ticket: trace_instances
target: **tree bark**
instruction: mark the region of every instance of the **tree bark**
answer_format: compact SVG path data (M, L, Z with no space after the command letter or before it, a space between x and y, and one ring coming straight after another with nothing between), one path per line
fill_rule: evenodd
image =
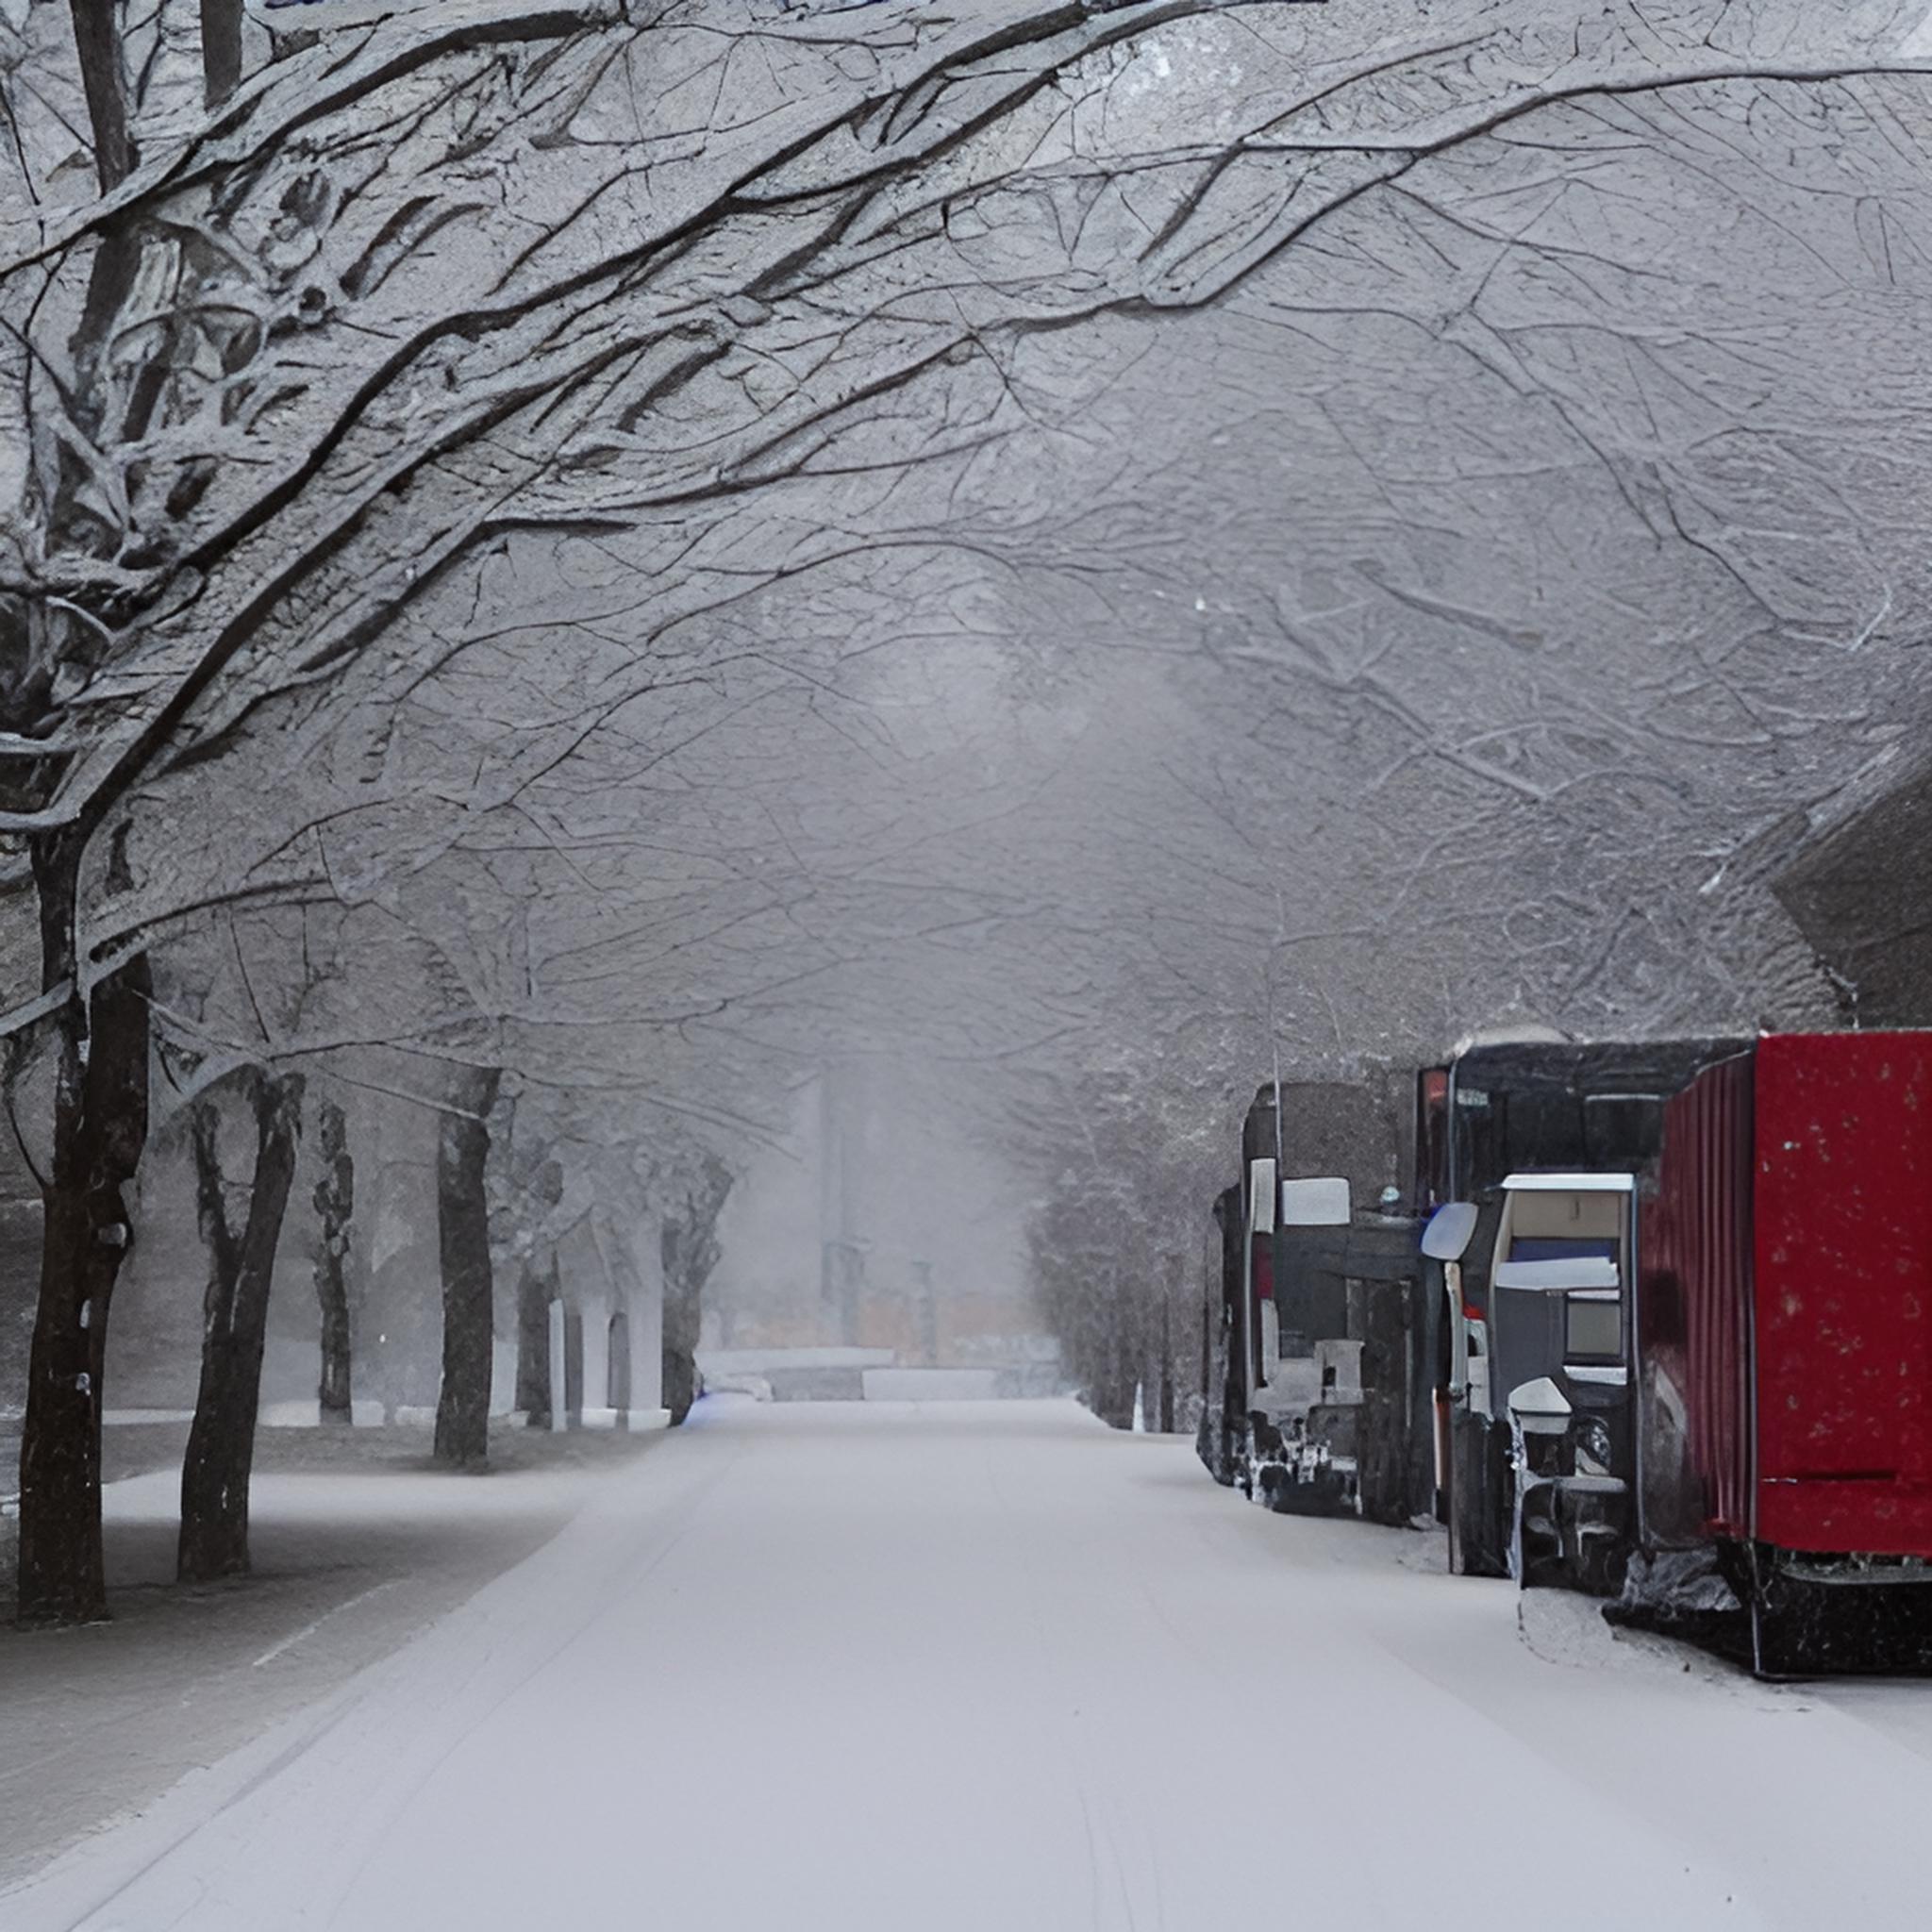
M242 0L200 0L200 18L206 106L212 108L225 102L240 84L242 65Z
M500 1069L475 1069L461 1083L453 1110L444 1114L439 1142L437 1191L443 1315L442 1371L434 1441L437 1461L461 1470L487 1466L489 1408L493 1359L493 1302L485 1178L490 1141L487 1121L500 1080Z
M562 1332L564 1351L562 1383L566 1427L581 1428L584 1402L584 1362L583 1323L581 1309L575 1302L566 1300L563 1306Z
M121 29L120 0L69 0L93 142L95 170L103 193L110 193L132 171L138 158L129 132L126 74Z
M682 1219L665 1221L660 1238L664 1297L661 1355L662 1398L674 1426L685 1421L696 1394L695 1353L701 1324L703 1289L721 1254L714 1231L734 1179L724 1161L708 1158Z
M533 1257L525 1261L518 1288L518 1337L516 1407L525 1413L529 1427L549 1428L552 1423L549 1307L556 1294L554 1257L547 1268L539 1270Z
M313 1275L321 1317L321 1366L318 1391L321 1423L325 1425L348 1425L352 1421L352 1328L347 1285L347 1266L354 1205L354 1159L347 1143L346 1118L341 1105L325 1099L319 1108L317 1128L323 1174L312 1197L321 1225Z
M247 1574L249 1491L267 1314L275 1252L294 1174L304 1081L299 1075L257 1075L251 1083L257 1131L257 1153L246 1224L238 1238L228 1224L217 1139L220 1115L215 1102L204 1101L194 1111L194 1143L200 1221L210 1257L199 1395L183 1464L177 1575L182 1582Z
M109 1300L130 1237L122 1191L138 1165L147 1130L150 976L143 955L98 983L88 1001L74 991L54 1015L58 1050L52 1157L42 1182L43 1244L21 1449L17 1617L23 1625L97 1621L106 1615L100 1510L100 1435L105 1349ZM61 834L34 849L49 987L72 975L72 921L78 865L78 842Z
M1092 1404L1096 1413L1112 1427L1123 1430L1131 1429L1136 1378L1129 1366L1128 1341L1116 1325L1110 1328L1105 1342L1102 1366Z
M690 1286L683 1257L686 1232L683 1223L667 1220L661 1232L664 1292L661 1370L662 1398L674 1426L683 1423L696 1396L695 1351L701 1324L700 1294Z
M1158 1428L1160 1433L1170 1435L1175 1432L1176 1417L1174 1357L1172 1324L1173 1283L1180 1271L1177 1261L1171 1272L1169 1292L1162 1302L1159 1379Z

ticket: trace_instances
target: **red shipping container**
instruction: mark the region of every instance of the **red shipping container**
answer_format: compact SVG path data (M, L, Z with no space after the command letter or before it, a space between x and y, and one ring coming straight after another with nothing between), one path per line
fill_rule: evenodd
M1932 1556L1932 1033L1766 1036L1756 1052L1755 1207L1756 1535L1772 1544L1799 1553Z
M1657 1191L1641 1201L1639 1340L1646 1463L1641 1475L1646 1536L1654 1546L1678 1546L1711 1536L1747 1538L1751 1524L1750 1347L1752 1275L1753 1056L1744 1053L1709 1068L1666 1104ZM1659 1411L1671 1396L1681 1408L1683 1444L1674 1457L1664 1452L1676 1431Z

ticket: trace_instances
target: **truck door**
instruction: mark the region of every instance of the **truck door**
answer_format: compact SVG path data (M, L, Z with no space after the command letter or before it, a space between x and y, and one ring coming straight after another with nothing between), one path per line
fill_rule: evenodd
M1523 1583L1559 1582L1603 1593L1619 1587L1631 1542L1636 1475L1629 1357L1632 1263L1635 1252L1634 1181L1627 1174L1524 1174L1507 1175L1491 1274L1492 1399L1510 1423L1515 1481L1512 1570Z

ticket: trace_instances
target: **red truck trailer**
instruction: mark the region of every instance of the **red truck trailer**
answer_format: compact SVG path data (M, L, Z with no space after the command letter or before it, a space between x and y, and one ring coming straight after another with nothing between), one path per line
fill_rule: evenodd
M1639 1519L1647 1547L1661 1551L1707 1539L1724 1547L1733 1586L1750 1609L1754 1662L1762 1670L1932 1666L1932 1032L1765 1036L1746 1058L1715 1065L1668 1106L1656 1202L1643 1204L1637 1311Z
M1760 1673L1932 1668L1932 1032L1765 1036L1706 1067L1663 1103L1660 1146L1638 1173L1522 1171L1504 1179L1489 1269L1489 1401L1514 1436L1511 1567L1521 1579L1623 1589L1623 1615L1730 1629Z

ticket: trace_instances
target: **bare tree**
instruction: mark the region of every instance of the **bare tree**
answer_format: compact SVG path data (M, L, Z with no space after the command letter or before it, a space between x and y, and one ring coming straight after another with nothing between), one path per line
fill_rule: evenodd
M256 1144L245 1221L238 1228L231 1220L220 1145L221 1109L212 1095L197 1102L192 1113L192 1132L200 1224L208 1257L200 1387L183 1464L178 1573L184 1582L248 1572L249 1490L267 1320L275 1253L295 1168L304 1085L300 1074L254 1074L240 1081L252 1114Z
M480 1067L463 1074L441 1126L437 1173L437 1207L442 1301L442 1372L435 1431L435 1457L440 1462L466 1470L486 1466L494 1335L493 1292L485 1173L490 1147L489 1117L501 1081L500 1069Z
M704 1288L722 1256L715 1230L734 1179L730 1168L714 1154L701 1158L675 1211L666 1217L661 1231L664 1294L663 1396L674 1424L683 1423L697 1393L696 1357Z
M149 1064L146 962L137 958L98 983L89 996L85 1032L62 1031L55 1073L54 1151L43 1187L42 1289L29 1368L27 1424L22 1435L18 1613L23 1622L92 1620L103 1614L106 1602L99 1507L100 1455L99 1418L110 1297L129 1237L123 1191L132 1178L146 1135Z
M338 1100L324 1097L317 1110L317 1142L323 1171L312 1196L320 1225L313 1271L321 1323L321 1366L318 1391L319 1416L324 1424L348 1424L353 1419L353 1328L347 1273L355 1203L355 1160L349 1144L346 1114Z

